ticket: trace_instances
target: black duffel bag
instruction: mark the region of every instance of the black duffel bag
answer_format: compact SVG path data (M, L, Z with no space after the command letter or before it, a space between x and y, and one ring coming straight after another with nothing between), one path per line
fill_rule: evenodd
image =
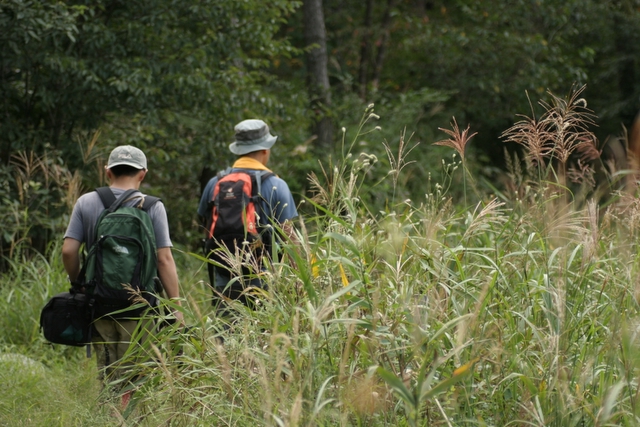
M45 338L52 343L73 346L84 346L90 344L93 318L93 304L90 303L90 297L81 293L77 293L63 292L52 297L42 309L40 317L40 327L43 332Z

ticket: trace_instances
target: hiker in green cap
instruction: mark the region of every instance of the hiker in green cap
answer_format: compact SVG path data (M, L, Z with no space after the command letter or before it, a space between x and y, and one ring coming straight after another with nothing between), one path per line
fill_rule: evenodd
M107 283L128 265L133 263L132 274L117 282L122 282L131 287L142 279L135 277L140 269L135 263L144 259L152 260L145 266L150 272L145 280L161 284L167 298L176 299L175 303L180 306L180 294L177 272L171 249L172 245L165 208L160 200L139 192L140 185L147 173L147 160L145 154L138 148L129 145L116 147L109 156L106 173L111 185L97 189L80 197L75 204L64 238L62 250L63 264L71 282L95 299L96 312L92 340L100 375L104 381L114 383L128 373L133 363L123 364L121 360L131 344L132 335L140 323L144 321L142 330L153 325L141 312L132 313L118 308L132 306L132 293L121 283ZM112 209L117 213L126 208L140 208L132 210L139 218L132 220L133 225L147 221L148 227L141 231L154 245L144 253L145 248L139 245L134 247L127 246L128 240L132 240L124 230L118 230L107 239L103 234L103 223ZM153 284L142 283L139 287L139 294L152 306L157 300L153 292L146 292L145 286L155 289ZM124 382L119 385L118 390L126 390L122 395L122 406L126 408L132 389ZM86 261L81 270L81 248L83 244L88 253ZM106 264L110 256L122 258L111 264ZM182 313L176 310L175 317L182 324Z

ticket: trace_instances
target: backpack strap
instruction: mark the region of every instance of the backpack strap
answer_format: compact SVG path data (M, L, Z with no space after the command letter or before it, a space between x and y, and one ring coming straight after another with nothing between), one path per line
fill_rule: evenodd
M257 196L261 197L262 193L261 191L262 181L263 181L270 177L275 175L273 172L269 171L257 171L252 175L256 178L255 180L256 186L255 184L253 193L256 193L251 196Z
M266 217L265 206L267 202L262 195L262 182L268 178L276 175L270 171L257 171L254 173L250 173L252 180L252 198L258 211L259 222L263 228L269 221ZM269 233L269 229L265 228L262 234ZM263 237L263 243L265 240L264 235ZM268 241L271 239L265 239Z
M100 187L95 189L100 197L104 207L111 212L113 212L119 208L122 204L125 201L133 194L139 190L132 189L126 190L120 197L116 198L112 191L109 187ZM162 199L152 196L144 196L144 201L141 208L146 212L156 203Z
M156 203L161 200L160 198L152 196L145 195L144 197L144 201L142 206L142 210L146 212L148 212L151 207Z
M252 194L256 208L258 212L258 218L260 233L260 238L264 246L262 253L271 256L273 249L272 243L273 241L273 229L269 226L270 220L267 216L266 210L268 206L267 200L262 196L262 187L263 181L272 176L276 176L273 172L261 170L252 174L252 181L254 182Z
M262 197L262 193L261 189L263 181L268 178L275 175L272 171L257 171L253 173L249 172L250 177L251 175L252 187L252 192L251 197L254 202L259 210L260 222L263 222L264 219L262 218L264 213L263 204L266 200Z
M217 181L216 184L225 176L231 173L232 169L232 167L227 167L227 168L221 171L216 174ZM216 203L213 196L215 193L215 184L212 190L212 199L208 201L207 208L207 210L212 210ZM210 227L206 225L209 218L205 218L205 225L208 229Z
M123 202L127 199L134 193L139 190L131 189L127 190L116 199L112 191L109 187L100 187L96 189L96 190L102 201L104 207L110 211L108 212L113 212L119 208Z
M227 168L221 171L217 174L218 179L219 179L231 173L231 172L233 168L231 167L227 167Z
M95 190L98 194L102 202L105 209L111 206L116 200L116 198L112 191L109 187L100 187Z

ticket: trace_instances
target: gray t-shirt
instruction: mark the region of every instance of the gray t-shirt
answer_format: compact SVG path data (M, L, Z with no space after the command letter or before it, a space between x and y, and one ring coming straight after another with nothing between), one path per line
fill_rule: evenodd
M93 191L82 196L78 199L73 209L69 224L64 237L69 237L84 243L86 248L90 248L93 245L95 225L99 216L105 208L97 192ZM150 208L148 212L154 228L157 248L172 247L169 232L167 216L163 202L159 201ZM139 204L143 195L142 193L138 192L132 195L132 199L124 203L124 206L135 206ZM112 188L115 198L119 197L125 190L116 188Z

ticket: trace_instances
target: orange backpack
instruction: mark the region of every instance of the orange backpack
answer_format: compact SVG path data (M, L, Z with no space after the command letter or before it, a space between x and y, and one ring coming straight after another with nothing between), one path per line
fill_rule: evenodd
M266 178L275 175L271 172L257 171L235 171L227 170L218 175L218 180L214 187L212 199L210 203L212 214L211 220L208 224L208 237L206 248L209 258L216 261L225 266L229 266L229 256L226 252L226 248L232 254L251 254L261 256L263 249L263 240L262 236L267 220L264 216L262 206L261 184Z

